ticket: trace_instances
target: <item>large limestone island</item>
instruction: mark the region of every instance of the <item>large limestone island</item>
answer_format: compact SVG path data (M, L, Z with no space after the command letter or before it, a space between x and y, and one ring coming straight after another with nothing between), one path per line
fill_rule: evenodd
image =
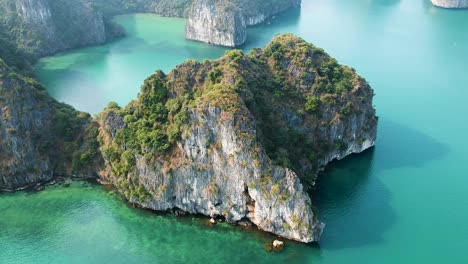
M187 39L195 40L216 45L232 47L236 47L245 43L247 36L247 26L259 24L263 22L270 17L291 8L301 6L301 0L272 0L268 1L254 0L195 0L189 13L185 35Z
M100 182L113 184L131 203L146 208L165 211L175 209L222 218L229 222L250 221L262 229L289 239L305 242L318 241L324 226L313 211L310 197L317 172L331 161L373 147L376 137L377 118L372 104L373 90L352 68L340 65L322 50L293 35L278 35L263 49L255 49L246 55L239 50L230 50L220 59L202 62L190 61L178 66L168 74L158 71L146 80L137 99L122 108L112 103L95 119L70 107L56 102L48 96L41 85L0 62L0 190L11 191L45 183L61 176L98 178Z
M432 3L437 6L445 8L468 8L468 0L432 0Z

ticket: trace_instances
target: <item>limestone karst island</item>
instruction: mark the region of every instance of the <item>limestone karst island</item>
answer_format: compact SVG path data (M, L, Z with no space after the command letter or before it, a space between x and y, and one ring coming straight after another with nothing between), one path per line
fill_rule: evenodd
M468 33L468 0L384 0L372 1L275 0L0 0L0 264L125 263L256 263L325 264L334 263L466 263L467 211L468 153L465 141L468 88Z

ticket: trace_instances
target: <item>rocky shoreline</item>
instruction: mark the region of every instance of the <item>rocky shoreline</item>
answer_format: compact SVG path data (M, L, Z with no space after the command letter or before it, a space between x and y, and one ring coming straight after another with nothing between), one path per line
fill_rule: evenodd
M60 186L66 188L70 187L70 185L74 182L86 182L94 184L99 184L99 182L95 179L85 179L77 177L66 177L58 176L60 177L56 177L51 180L42 182L38 182L30 185L20 187L13 189L0 189L0 195L3 191L3 193L26 192L36 192L43 191L46 187L51 186L57 187Z

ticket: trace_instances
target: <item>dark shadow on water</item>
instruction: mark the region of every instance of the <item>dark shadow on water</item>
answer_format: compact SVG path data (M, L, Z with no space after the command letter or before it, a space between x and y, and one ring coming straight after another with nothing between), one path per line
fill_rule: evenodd
M448 154L448 147L420 132L389 120L384 119L380 121L378 142L376 147L358 155L353 155L340 161L332 162L326 170L321 174L317 183L317 188L311 195L314 204L317 208L319 217L327 225L320 243L321 247L332 250L337 249L362 247L377 244L384 242L383 234L391 229L396 220L396 214L390 203L394 191L388 189L380 178L383 172L400 168L420 167L429 162L437 160Z
M381 243L383 241L382 235L385 231L389 230L395 221L395 215L393 210L389 204L391 194L376 177L372 177L372 166L374 159L375 149L371 149L359 155L353 155L343 160L332 163L320 176L318 183L317 190L312 195L313 203L318 209L318 214L320 219L327 224L321 242L322 247L331 250L336 249L360 247L365 245ZM370 201L365 199L373 199Z
M387 119L380 120L378 137L376 151L376 171L406 167L414 167L416 168L424 166L428 162L437 160L442 158L449 153L450 150L448 146L441 143L420 131L416 130Z

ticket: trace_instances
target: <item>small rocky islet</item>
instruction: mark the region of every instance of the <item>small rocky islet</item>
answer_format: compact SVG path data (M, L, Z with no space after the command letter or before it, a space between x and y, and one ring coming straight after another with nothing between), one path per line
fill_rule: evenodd
M49 182L58 177L90 178L114 185L127 200L144 208L166 211L178 208L186 212L224 218L228 223L251 222L261 229L285 238L305 242L319 241L324 226L313 211L310 197L317 173L331 161L364 151L375 144L378 120L372 102L374 94L369 84L350 67L341 65L321 49L291 34L277 35L264 49L255 49L246 54L239 50L231 50L217 60L200 62L187 61L168 73L158 71L145 80L137 99L122 108L113 102L95 118L56 101L49 96L42 85L28 75L28 63L45 54L81 45L96 44L109 39L108 26L96 28L106 37L78 43L66 43L65 39L51 31L33 31L43 37L44 42L26 42L13 58L7 51L13 45L6 32L1 40L8 44L0 54L4 60L0 60L0 190L12 191ZM54 15L51 0L34 2L19 0L13 6L24 12L22 17L27 25L41 25L36 19L45 19L44 30L54 29L48 25L58 18ZM233 8L243 27L259 22L275 13L264 13L258 18L249 18L248 14ZM106 15L97 9L90 10L76 8L73 12L84 10L106 23ZM229 46L238 46L245 40L242 36L239 42L215 42L211 37L200 41ZM195 1L191 9L177 14L190 14L198 4L217 9L218 5L209 5L210 1ZM299 5L298 1L284 1L285 5L276 12ZM49 50L44 49L49 42L59 43ZM28 13L28 6L37 13ZM5 4L2 8L14 8ZM115 10L107 14L119 13Z
M468 8L468 0L431 0L434 5L437 6L445 8L453 8L455 9Z

